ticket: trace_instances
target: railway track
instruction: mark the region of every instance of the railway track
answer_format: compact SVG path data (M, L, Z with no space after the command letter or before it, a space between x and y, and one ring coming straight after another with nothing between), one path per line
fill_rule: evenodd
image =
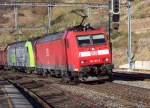
M1 77L0 82L0 88L3 92L3 99L6 98L5 102L3 103L6 103L0 106L3 108L3 107L10 108L19 108L23 107L30 108L53 108L53 106L47 103L37 95L28 89L22 86L18 83L14 82L13 80L7 79L2 79Z
M95 103L81 96L75 95L71 93L68 91L64 90L57 86L60 86L58 85L53 84L53 82L40 78L36 78L31 80L31 79L27 81L23 81L19 82L20 84L21 85L26 88L31 90L33 92L39 96L49 104L51 104L55 107L62 108L62 106L66 108L71 108L69 107L76 108L76 107L83 108L90 108L96 105L95 104Z
M109 98L114 98L112 99L117 100L117 102L123 106L121 107L141 107L141 106L145 108L146 106L146 108L150 107L150 102L149 104L150 98L150 90L137 87L130 86L116 83L107 83L103 84L97 85L92 85L89 89L105 95L107 96L105 97L109 96ZM90 87L86 85L82 85L84 86L83 87L88 88Z
M43 99L39 96L31 91L25 87L21 86L18 82L18 85L17 83L10 80L7 80L16 87L29 101L32 105L33 107L34 108L53 108L53 106L52 105L48 103Z
M150 90L138 87L135 87L124 84L119 84L115 82L105 82L107 83L100 82L101 84L94 83L88 84L84 84L82 83L78 85L66 85L62 84L60 79L48 77L42 77L37 75L31 74L33 75L27 74L22 74L16 73L14 74L6 75L7 78L21 85L25 88L31 91L36 94L45 101L55 107L60 108L65 107L63 108L68 108L72 107L73 108L77 107L84 108L101 108L99 107L108 108L116 107L119 108L142 107L148 108L150 105L149 100L150 102ZM122 75L122 79L123 78L127 79L129 77L127 76ZM134 80L140 80L138 75ZM115 75L115 76L118 81L119 76L116 76L119 74ZM130 79L131 75L130 76L128 80Z

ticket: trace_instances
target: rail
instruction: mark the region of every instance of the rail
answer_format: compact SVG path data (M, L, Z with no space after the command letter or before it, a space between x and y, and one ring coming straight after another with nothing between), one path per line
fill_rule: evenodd
M33 92L29 90L28 89L23 87L19 84L17 84L17 83L10 80L7 80L7 81L15 86L30 102L31 100L33 105L33 103L36 104L32 106L36 108L37 105L39 108L53 108L53 106L49 104L43 99L37 95ZM11 106L10 108L12 108Z

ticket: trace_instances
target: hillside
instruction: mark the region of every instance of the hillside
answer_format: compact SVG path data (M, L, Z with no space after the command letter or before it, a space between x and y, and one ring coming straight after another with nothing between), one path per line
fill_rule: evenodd
M1 29L0 36L0 46L3 47L8 43L9 43L21 40L26 40L29 38L39 36L47 33L47 28L48 24L47 19L48 19L47 14L47 8L27 7L19 7L18 10L18 25L19 31L13 31L15 30L7 31L7 32ZM150 4L148 1L136 0L132 3L132 21L133 51L136 60L150 60L150 45L149 47L150 40L149 36L150 28ZM123 6L121 8L121 15L120 28L118 32L113 32L112 40L113 44L113 49L114 63L118 66L122 64L127 63L127 8ZM72 8L67 7L67 8L62 7L60 8L52 8L51 27L48 32L56 32L61 31L71 26L78 25L81 21L81 17L78 16L72 13L72 10L82 10L86 15L88 11L87 7L86 9L74 7ZM100 9L91 9L91 15L86 21L86 23L91 23L93 26L98 27L103 27L107 28L108 26L108 10ZM3 8L5 7L0 7L1 8L0 13L0 28L6 27L7 28L13 28L14 26L14 15L13 8L11 7ZM84 2L82 3L89 2L97 2L101 3L108 2L105 0L70 0L69 2ZM67 0L29 0L31 1L36 1L41 2L39 1L62 2L67 2L69 1ZM26 30L22 30L22 28L30 28L30 30L31 31ZM33 31L31 29L35 27L39 29ZM6 2L6 0L1 0L0 2ZM17 0L20 1L26 1L24 0ZM121 1L124 3L126 0Z
M14 31L2 33L2 39L5 34L5 38L0 41L0 42L5 43L10 43L19 40L25 40L32 37L47 33L48 20L47 13L47 8L41 7L43 8L35 7L19 7L18 10L18 27L20 30L19 32ZM72 26L77 25L81 22L82 18L78 16L73 13L72 14L72 10L81 10L85 13L87 13L87 9L86 9L75 7L69 8L71 7L66 7L64 10L64 7L60 7L58 8L54 7L53 9L52 7L51 20L51 29L48 30L51 32L56 32L61 31L67 28ZM106 26L106 25L108 22L108 17L106 13L109 10L105 10L91 9L91 17L86 20L86 23L90 22L93 26L99 26L100 24L101 23L101 26ZM2 8L2 10L0 12L0 27L11 28L15 27L14 26L14 13L13 8L9 7L10 8ZM25 31L21 29L24 28L30 28L30 31ZM65 2L68 0L57 0L59 1L54 1L57 2ZM32 31L33 28L38 28L41 30L38 30ZM98 2L99 0L92 0L89 2L94 2L92 1ZM82 0L82 2L87 2L87 0ZM80 0L76 0L76 2L81 2ZM102 4L104 0L101 0L101 2ZM105 19L106 16L107 18L107 20L103 20ZM39 2L44 0L39 0L38 0ZM69 1L72 2L74 2L74 0ZM45 0L45 1L49 1L47 0ZM3 31L4 30L0 31L3 32ZM20 0L22 1L24 0ZM102 18L101 16L102 14Z

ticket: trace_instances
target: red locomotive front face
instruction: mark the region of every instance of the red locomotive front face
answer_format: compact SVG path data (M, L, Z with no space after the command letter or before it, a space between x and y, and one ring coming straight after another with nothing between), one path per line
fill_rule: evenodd
M104 32L92 32L90 33L85 34L87 33L85 33L76 35L76 41L78 48L78 54L79 64L79 68L89 66L98 65L111 64L112 60L112 55L110 49L110 45L109 41Z
M103 34L93 34L95 35L90 35L78 36L77 39L79 47L79 57L81 66L83 66L95 64L100 64L111 63L111 57L109 47Z

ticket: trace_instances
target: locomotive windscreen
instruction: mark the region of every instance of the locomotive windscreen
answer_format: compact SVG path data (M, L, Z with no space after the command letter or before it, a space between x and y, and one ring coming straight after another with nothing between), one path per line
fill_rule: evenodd
M105 38L103 34L96 34L94 35L86 35L78 36L77 38L79 46L83 46L96 45L100 45L105 43Z

